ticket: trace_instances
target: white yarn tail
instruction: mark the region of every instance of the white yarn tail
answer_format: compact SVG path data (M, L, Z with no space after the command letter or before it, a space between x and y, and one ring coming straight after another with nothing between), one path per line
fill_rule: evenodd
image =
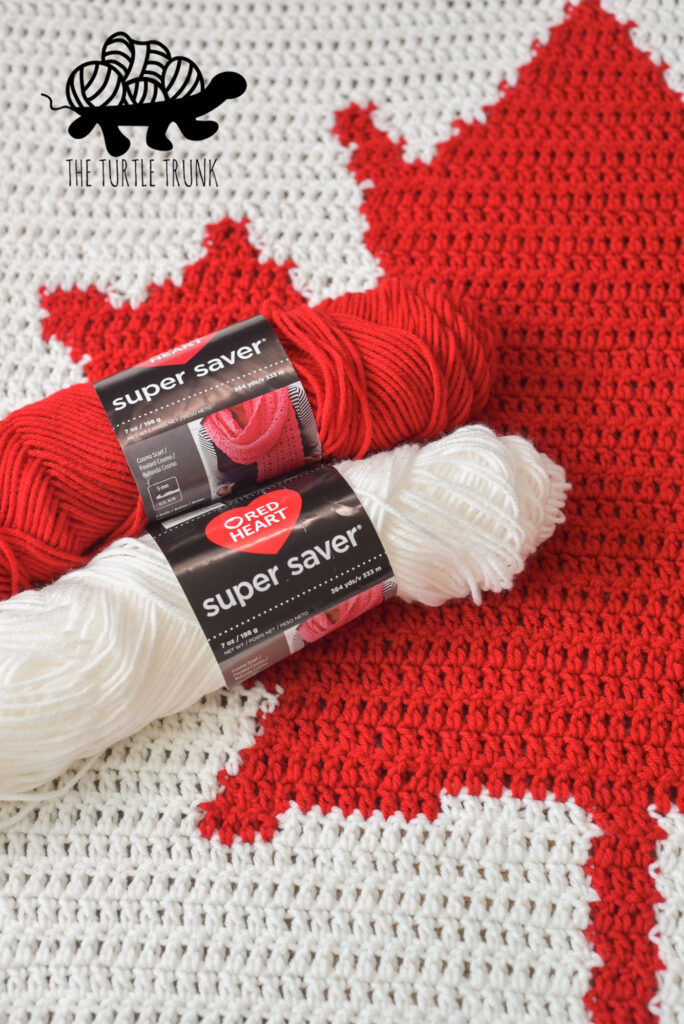
M499 438L483 425L467 426L426 446L405 445L391 453L380 453L359 462L346 461L337 466L361 499L383 541L398 581L398 597L435 607L451 599L470 596L479 605L484 590L499 591L510 588L526 557L551 535L556 525L563 521L562 510L568 488L563 469L521 437Z

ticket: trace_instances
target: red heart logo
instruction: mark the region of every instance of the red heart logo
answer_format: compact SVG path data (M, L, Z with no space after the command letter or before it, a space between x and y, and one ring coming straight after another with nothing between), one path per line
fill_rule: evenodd
M138 364L137 367L154 367L159 365L180 366L187 364L191 358L205 346L215 335L211 334L187 342L175 347L167 352L157 354Z
M254 499L249 505L226 509L212 519L205 528L205 534L212 543L230 549L261 554L277 554L287 540L300 514L302 503L301 495L294 490L280 489L262 495Z

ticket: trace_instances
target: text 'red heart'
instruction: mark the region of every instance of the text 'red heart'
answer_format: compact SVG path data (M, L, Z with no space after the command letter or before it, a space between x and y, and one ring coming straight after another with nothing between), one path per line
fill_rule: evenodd
M157 354L138 364L136 368L149 367L154 367L159 365L178 366L186 365L194 355L195 356L215 335L207 335L182 344L166 352Z
M287 540L300 514L302 503L301 495L293 490L279 489L258 497L248 505L222 511L206 525L205 534L212 543L230 549L259 554L277 554Z

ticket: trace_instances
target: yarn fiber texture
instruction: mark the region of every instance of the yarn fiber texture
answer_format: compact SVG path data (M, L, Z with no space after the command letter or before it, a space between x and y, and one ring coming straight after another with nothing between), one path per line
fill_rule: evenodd
M0 606L0 798L11 799L52 779L78 759L95 755L154 720L186 708L203 696L223 686L223 678L202 631L168 562L149 535L116 541L84 567L41 590L18 595ZM485 426L467 426L426 446L408 445L358 461L340 462L338 469L358 495L378 533L392 565L400 600L434 606L466 596L479 603L485 590L498 592L511 587L525 560L561 523L567 485L563 469L520 437L498 437Z
M318 428L324 457L355 458L408 441L426 441L479 416L491 387L497 338L496 327L483 322L472 308L453 303L447 292L430 284L412 287L390 277L374 289L326 300L313 308L303 305L291 310L267 304L262 311L276 331L306 390ZM78 384L14 412L0 423L0 598L5 598L83 564L97 551L115 539L140 533L146 523L142 505L124 456L92 385Z

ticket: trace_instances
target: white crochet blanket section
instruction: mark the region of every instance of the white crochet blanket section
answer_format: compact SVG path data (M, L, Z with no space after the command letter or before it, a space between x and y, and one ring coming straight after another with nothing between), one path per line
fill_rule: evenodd
M684 816L673 810L666 815L657 816L658 823L666 834L666 838L657 843L657 862L652 868L652 874L662 899L655 907L656 923L651 934L652 940L657 944L663 968L658 975L658 989L650 1008L663 1024L680 1024L684 1018Z
M196 804L215 795L217 769L239 770L239 752L255 740L257 707L272 711L278 700L257 687L208 698L191 711L155 724L101 758L71 791L0 831L0 1021L19 1022L154 1021L412 1022L588 1020L583 1001L597 957L584 936L594 895L584 868L596 828L573 803L467 796L445 797L437 820L350 816L288 809L272 842L222 844L203 840L196 828ZM375 124L406 141L405 159L429 159L456 119L481 120L500 92L564 16L565 0L350 0L328 3L306 0L117 2L98 0L0 0L3 128L0 217L4 263L0 284L0 415L84 377L62 341L41 338L39 288L98 287L116 304L142 301L149 283L175 280L200 256L207 223L248 217L250 239L266 259L293 260L292 282L310 301L375 284L380 270L363 243L362 189L348 171L348 155L331 132L335 112L352 102L376 104ZM176 189L68 188L65 165L77 148L67 133L68 113L50 111L41 91L63 104L66 76L78 63L96 58L106 35L122 29L138 39L156 38L197 61L206 78L222 70L239 70L249 82L245 96L222 107L219 134L199 145L172 133L174 158L217 157L218 188ZM664 964L654 1005L664 1024L684 1021L684 834L681 815L660 820L668 838L660 844L656 938ZM664 0L602 0L655 62L667 61L671 88L684 91L684 6ZM108 155L95 132L77 150L96 161ZM131 131L135 155L147 152L140 127Z
M183 266L199 259L206 225L227 217L249 220L250 239L266 259L294 260L293 284L312 301L375 284L380 271L363 242L362 192L347 169L348 155L331 132L335 112L352 102L377 104L377 125L407 139L406 159L430 158L438 141L449 137L454 118L481 119L484 105L497 101L501 80L515 81L518 68L530 60L533 40L547 40L550 27L562 20L565 0L491 0L486 5L406 0L390 3L347 0L343 3L294 2L214 3L173 0L158 4L86 2L37 3L4 0L1 90L5 139L3 178L7 193L0 212L5 251L13 256L0 281L0 301L4 319L0 350L0 415L82 377L61 342L43 343L40 332L39 287L96 286L115 303L142 301L151 282L180 281ZM69 188L65 161L78 155L97 161L109 157L98 131L76 146L66 130L73 114L51 111L41 92L50 94L56 104L65 103L64 85L71 70L84 61L97 59L106 36L123 28L134 39L160 38L173 53L191 56L207 79L222 70L240 70L249 84L244 96L221 107L219 132L204 143L188 142L172 127L173 158L217 157L218 188ZM152 154L145 145L145 128L130 129L131 155Z
M1 0L2 28L0 91L4 137L0 214L3 254L10 254L0 279L3 331L0 340L0 415L82 378L61 341L42 341L38 289L95 285L115 303L142 301L151 282L180 281L183 267L201 256L205 226L226 216L249 219L250 239L266 259L294 260L293 283L310 301L375 284L380 270L362 241L366 223L360 212L363 191L348 172L347 154L331 133L335 112L353 103L377 105L374 122L394 140L404 136L406 160L430 159L438 143L451 135L453 120L485 120L484 108L498 100L500 83L515 84L519 68L531 60L535 39L544 45L552 27L564 19L565 0L488 0L477 5L463 0L348 0L324 4L311 0L257 0L255 4L179 0L141 5L133 0L109 4L101 0ZM219 133L197 147L172 130L173 158L217 157L218 189L69 188L65 162L79 153L96 161L109 157L99 133L92 133L77 151L66 130L69 113L50 111L44 92L61 104L69 71L84 61L97 59L105 37L122 29L136 39L161 38L174 53L192 56L207 78L222 70L241 70L249 84L245 96L224 106ZM604 7L622 21L636 23L631 33L634 44L668 66L667 79L673 89L684 92L684 7L668 0L604 0ZM144 128L132 129L133 150L144 150Z
M214 773L222 761L237 771L237 750L249 743L257 707L272 708L276 700L259 688L212 698L169 724L154 725L113 749L102 764L57 803L43 808L29 828L12 829L0 843L0 908L3 930L0 946L0 1019L10 1022L69 1021L222 1021L374 1024L378 1021L425 1022L587 1021L582 1001L598 959L584 937L594 893L583 869L596 828L573 803L469 796L445 797L437 819L353 815L287 810L273 841L223 845L198 838L193 805L211 792Z

